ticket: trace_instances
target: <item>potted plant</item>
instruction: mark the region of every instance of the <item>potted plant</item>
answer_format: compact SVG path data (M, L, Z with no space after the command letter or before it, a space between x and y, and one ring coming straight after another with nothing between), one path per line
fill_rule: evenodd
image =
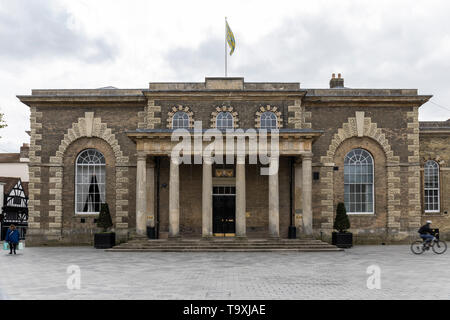
M353 237L352 233L346 231L350 228L350 222L348 216L346 212L345 204L341 202L337 205L336 215L333 228L338 231L332 233L332 244L340 248L351 248L353 244Z
M102 232L94 234L94 247L98 249L106 249L111 248L115 246L115 233L108 231L113 225L111 217L109 210L108 204L104 203L101 206L99 217L97 221L97 227L102 229Z

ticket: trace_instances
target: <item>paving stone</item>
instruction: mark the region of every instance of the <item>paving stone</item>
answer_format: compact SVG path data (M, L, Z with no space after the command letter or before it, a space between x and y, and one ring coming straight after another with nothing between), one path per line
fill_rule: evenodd
M448 299L450 295L450 254L436 255L430 252L417 257L410 252L409 245L393 246L359 246L343 252L325 253L161 253L112 253L87 247L61 248L28 248L19 255L9 256L0 251L0 299L88 299L156 299L160 300L175 299L241 300L246 299L384 299ZM371 265L378 265L381 270L381 290L368 290L366 283L368 276L366 269ZM67 269L69 265L78 265L81 271L81 290L69 290L65 284L68 278Z

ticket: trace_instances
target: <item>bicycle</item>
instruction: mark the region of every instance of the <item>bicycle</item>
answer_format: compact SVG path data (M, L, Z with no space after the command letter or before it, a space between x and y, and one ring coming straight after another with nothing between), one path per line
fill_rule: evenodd
M426 242L425 240L420 240L414 241L411 245L411 250L413 253L418 255L423 253L431 248L432 248L433 252L437 254L441 254L445 253L447 249L447 245L445 241L440 240L438 235L435 235L435 239L430 242Z

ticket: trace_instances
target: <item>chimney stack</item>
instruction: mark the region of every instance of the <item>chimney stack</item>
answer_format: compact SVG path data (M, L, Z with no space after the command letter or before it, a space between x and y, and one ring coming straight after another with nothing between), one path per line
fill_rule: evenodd
M23 159L28 159L29 157L29 153L30 145L27 143L23 143L23 144L20 149L20 158Z
M332 74L332 79L330 81L330 87L331 89L336 88L344 88L344 80L339 72L337 79L335 73Z

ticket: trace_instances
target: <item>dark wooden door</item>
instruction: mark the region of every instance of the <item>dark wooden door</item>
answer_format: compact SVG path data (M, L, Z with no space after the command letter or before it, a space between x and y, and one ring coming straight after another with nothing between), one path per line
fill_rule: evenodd
M229 196L213 195L213 234L220 236L230 236L235 234L235 196Z

